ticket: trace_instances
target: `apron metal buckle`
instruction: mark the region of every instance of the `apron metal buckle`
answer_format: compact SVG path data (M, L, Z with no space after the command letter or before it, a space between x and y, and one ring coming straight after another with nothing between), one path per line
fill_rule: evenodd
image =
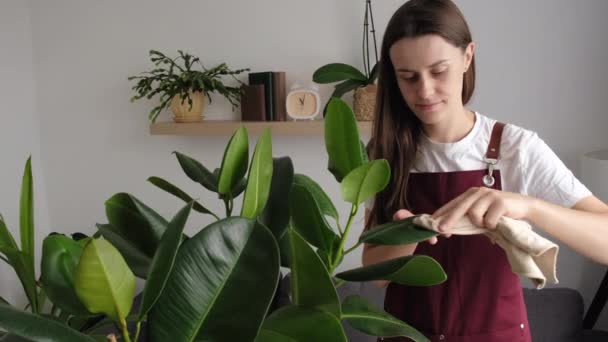
M498 163L498 159L484 157L484 162L487 164L488 168L488 174L483 177L483 181L484 185L488 187L492 187L494 185L495 181L494 177L493 176L494 166Z

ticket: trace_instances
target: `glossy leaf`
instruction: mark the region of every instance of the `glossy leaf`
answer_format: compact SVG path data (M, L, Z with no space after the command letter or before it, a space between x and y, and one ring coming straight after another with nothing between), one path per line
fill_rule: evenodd
M189 341L198 340L221 341L249 341L253 340L271 303L279 278L279 251L271 232L265 227L253 220L239 217L231 217L213 223L182 244L165 288L157 302L149 313L148 320L152 340L165 341ZM238 322L238 329L233 325Z
M290 219L289 210L289 197L291 186L294 180L294 171L292 162L289 157L273 158L272 176L269 196L265 207L259 218L260 222L270 229L278 242L285 232Z
M383 245L394 245L409 244L428 240L430 238L438 235L438 233L413 223L414 216L406 219L397 221L393 221L377 226L361 235L359 239L360 242Z
M337 274L336 277L347 281L356 281L387 280L404 285L417 286L430 286L442 283L447 279L447 275L437 261L430 257L422 255L412 255L401 257L364 267L358 268Z
M14 308L7 305L0 304L0 328L20 337L39 342L54 342L58 341L67 342L90 342L95 340L83 334L72 329L65 325L50 319L37 315L28 313Z
M33 181L31 163L31 157L27 160L22 180L20 204L20 228L21 248L22 256L26 265L29 270L28 273L35 274L34 259L35 261L34 230L34 209L33 186ZM36 312L38 306L36 294L31 297L29 297L31 306Z
M363 142L364 141L360 141L361 148L361 152L363 163L367 163L369 162L369 158L366 146Z
M342 100L338 98L332 98L329 102L325 119L325 143L328 156L328 168L339 183L350 172L363 164L363 159L360 147L360 140L358 128L354 114L349 106Z
M243 178L247 171L248 161L249 146L247 130L243 125L235 131L226 147L223 157L218 180L218 194L225 195L229 194L239 181Z
M291 228L288 232L290 240L291 252L291 292L292 302L297 305L318 308L333 314L335 317L340 318L340 303L337 293L327 269L323 262L315 252L301 236Z
M200 184L204 187L210 191L214 192L218 192L218 178L214 175L198 161L190 157L185 155L178 152L174 152L181 167L185 174L192 180Z
M10 303L4 299L5 298L0 297L0 304L9 305L10 307Z
M53 304L65 311L78 315L90 315L76 294L74 287L74 272L79 263L83 248L79 243L66 236L60 235L54 235L46 237L43 243L43 248L41 264L41 279L42 285L47 295Z
M400 320L368 303L363 297L356 295L345 298L342 304L342 319L346 320L352 327L369 335L383 337L395 337L400 336L407 337L417 342L423 342L430 341L421 333L412 327Z
M331 97L335 97L340 98L345 94L360 87L366 86L367 82L359 80L348 79L336 85L333 92L332 91Z
M226 199L230 198L234 199L238 197L245 189L247 183L246 178L241 178L239 181L233 188L230 195L219 195L220 199ZM216 168L215 170L214 168L213 174L217 177L219 177L220 168Z
M200 213L207 214L212 213L206 208L196 201L186 193L171 183L159 177L149 177L148 180L151 183L161 189L188 203L190 202L194 202L193 209Z
M159 297L165 286L171 270L174 264L182 238L182 234L189 214L192 208L192 202L179 211L170 223L160 243L152 262L147 280L145 285L139 317L137 321L142 321L148 313Z
M106 225L98 224L97 227L102 236L118 249L122 256L123 256L129 267L136 276L143 279L147 278L149 272L149 268L153 258L149 256L134 243L121 235L122 233L114 227L110 225Z
M265 206L269 196L270 189L273 171L272 148L271 134L269 129L265 129L259 139L254 152L247 179L247 185L244 196L241 216L248 218L255 218L260 215Z
M4 219L1 214L0 217L0 246L5 246L10 247L14 249L18 249L18 247L11 233L5 223Z
M379 63L376 63L373 67L371 71L370 76L368 80L368 83L372 83L378 78L379 72Z
M390 177L390 167L388 163L385 159L378 159L362 165L351 171L343 180L340 185L342 196L344 201L357 205L362 203L384 189L388 185Z
M340 239L332 230L325 218L311 193L303 186L293 183L290 196L290 210L292 218L292 223L294 228L306 241L314 246L322 249L330 254L335 240Z
M316 83L323 84L337 82L347 80L349 79L363 81L363 82L367 81L367 77L357 69L353 66L342 63L331 63L318 68L313 74L313 81Z
M343 329L339 319L331 314L324 311L312 308L302 307L289 305L279 309L269 316L265 321L262 327L262 331L255 340L255 342L271 342L286 341L309 342L313 341L334 342L346 342L347 340Z
M126 324L125 319L129 313L132 305L135 287L135 277L116 248L103 238L90 240L84 249L78 266L74 275L76 293L80 300L91 313L102 313L121 325Z
M339 220L339 215L333 203L329 197L324 191L321 186L309 177L305 175L300 174L296 174L294 179L294 183L303 186L309 192L319 208L322 214L329 216L333 218L337 221Z
M110 224L115 228L117 233L138 247L138 250L142 251L151 258L153 257L159 242L166 228L168 223L165 219L132 195L125 193L118 193L107 200L105 204L107 217Z
M23 252L11 247L0 245L0 253L4 254L17 275L21 283L25 293L28 299L30 308L36 308L31 310L36 310L37 306L32 306L37 303L37 294L35 273L29 262L30 258L23 253Z

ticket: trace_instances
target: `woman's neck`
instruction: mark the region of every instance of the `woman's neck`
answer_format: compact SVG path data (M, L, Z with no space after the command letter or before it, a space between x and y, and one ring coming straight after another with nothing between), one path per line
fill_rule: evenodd
M473 112L463 107L462 109L452 114L448 114L444 120L432 125L424 125L424 131L428 138L435 142L442 143L454 143L464 138L473 128L476 120L475 115Z

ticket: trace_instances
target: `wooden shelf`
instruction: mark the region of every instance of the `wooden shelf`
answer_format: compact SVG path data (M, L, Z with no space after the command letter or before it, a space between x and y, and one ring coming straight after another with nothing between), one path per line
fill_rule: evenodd
M227 121L212 120L203 121L198 123L187 123L159 122L150 125L150 134L155 135L207 136L228 136L232 135L235 129L242 125L246 127L249 134L260 134L264 129L269 127L275 136L322 136L324 132L324 120L298 121L262 122ZM370 135L371 130L372 121L358 122L360 134Z

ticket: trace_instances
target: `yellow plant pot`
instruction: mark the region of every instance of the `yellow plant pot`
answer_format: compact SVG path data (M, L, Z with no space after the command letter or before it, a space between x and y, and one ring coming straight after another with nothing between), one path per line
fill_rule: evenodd
M377 88L376 84L372 84L364 87L360 87L355 90L354 96L353 109L355 116L358 121L372 121L374 117L375 111L375 107Z
M179 95L174 96L171 102L170 107L174 115L174 121L178 123L185 123L200 122L203 118L202 114L205 106L205 100L203 92L190 92L190 96L192 100L192 107L190 107L187 97L183 102Z

